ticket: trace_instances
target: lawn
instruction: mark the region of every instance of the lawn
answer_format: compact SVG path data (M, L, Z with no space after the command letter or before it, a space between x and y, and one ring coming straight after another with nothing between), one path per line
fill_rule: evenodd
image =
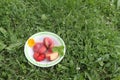
M0 80L120 80L120 0L0 0ZM46 68L42 68L35 66L29 62L26 58L24 54L24 45L27 39L32 35L38 32L42 32L43 31L47 31L52 32L60 36L65 42L67 50L66 49L66 54L63 60L58 64L52 67Z

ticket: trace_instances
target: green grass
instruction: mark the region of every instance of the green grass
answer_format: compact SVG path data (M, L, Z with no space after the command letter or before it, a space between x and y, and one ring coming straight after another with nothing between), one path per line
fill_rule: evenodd
M120 0L0 0L0 80L120 80ZM24 51L24 45L27 39L32 35L36 33L43 31L49 31L55 33L61 37L65 42L67 48L65 57L60 63L52 67L48 68L43 68L37 67L32 64L25 58Z

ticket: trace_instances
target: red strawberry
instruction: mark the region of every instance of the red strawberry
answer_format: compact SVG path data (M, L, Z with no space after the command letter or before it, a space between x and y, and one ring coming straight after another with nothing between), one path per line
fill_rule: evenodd
M49 48L53 48L54 47L54 43L53 43L52 39L48 38L50 37L45 37L43 41L46 47Z

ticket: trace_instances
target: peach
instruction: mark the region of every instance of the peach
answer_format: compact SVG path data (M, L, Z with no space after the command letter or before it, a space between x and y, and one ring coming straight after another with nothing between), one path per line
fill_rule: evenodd
M33 50L34 52L43 53L47 50L44 44L42 43L37 43L33 46Z
M33 47L33 51L36 52L38 52L39 49L42 45L42 43L36 43Z
M50 54L53 53L52 49L48 49L46 52L46 54Z
M39 53L34 53L33 56L36 61L39 55Z
M54 43L53 43L52 39L48 38L50 37L45 37L43 41L46 47L49 48L53 48L54 47Z
M46 53L46 58L51 61L52 61L58 58L59 55L58 52L53 52L55 53L47 54Z
M38 52L41 53L45 53L47 49L44 44L39 48Z
M33 56L36 61L43 61L45 58L45 54L34 53Z
M43 61L45 59L45 55L43 54L42 54L38 56L36 60L37 61Z

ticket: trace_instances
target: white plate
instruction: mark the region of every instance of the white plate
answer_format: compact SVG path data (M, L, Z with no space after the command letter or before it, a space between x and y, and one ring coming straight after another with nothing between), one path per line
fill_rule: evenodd
M49 61L45 59L44 61L38 62L33 58L33 53L34 55L33 49L30 47L29 47L27 43L28 43L28 39L26 42L24 47L24 51L25 55L28 60L29 61L33 64L40 67L48 67L53 66L60 62L63 58L64 57L66 49L64 41L57 35L53 33L49 32L41 32L37 33L31 36L29 39L32 38L36 41L34 42L42 42L45 36L46 37L51 37L49 38L53 39L55 46L64 46L63 52L64 54L63 56L59 56L56 60L52 61Z

